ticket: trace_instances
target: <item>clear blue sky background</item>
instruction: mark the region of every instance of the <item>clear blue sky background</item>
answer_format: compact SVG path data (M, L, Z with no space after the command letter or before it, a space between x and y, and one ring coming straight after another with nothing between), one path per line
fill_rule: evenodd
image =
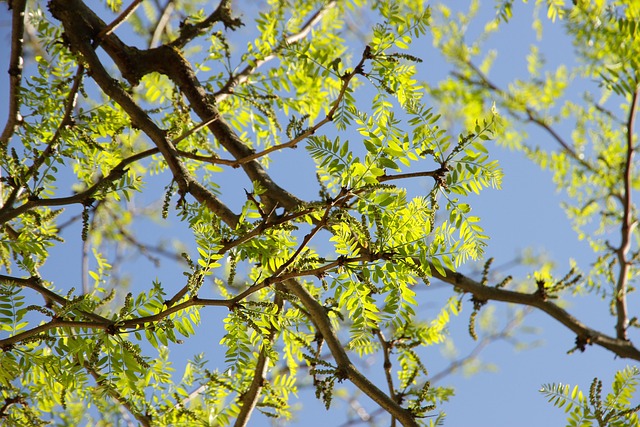
M523 337L524 341L544 340L540 346L517 352L512 345L503 341L492 344L481 353L481 360L497 367L497 372L481 372L470 377L450 375L437 384L456 387L456 395L451 402L439 408L447 413L446 426L509 427L564 426L565 414L547 403L538 390L543 383L560 382L581 385L585 392L596 375L609 385L615 371L628 363L601 349L591 347L584 353L565 354L574 344L575 336L558 323L535 311L526 318L525 325L540 328L537 335ZM583 270L588 270L593 255L586 244L578 241L559 205L564 196L557 192L548 172L541 171L519 154L491 146L491 155L500 160L505 176L502 191L488 190L470 200L475 213L482 218L482 225L491 238L486 255L494 257L496 266L513 260L524 248L532 248L557 262L556 274L563 275L569 268L569 258L576 259ZM531 6L515 3L513 21L491 39L487 46L498 50L498 57L490 78L503 86L514 77L527 77L525 56L530 43L537 43L531 25ZM57 287L67 289L80 284L80 265L79 228L68 229L64 237L73 245L57 247L42 272L45 279L54 281ZM314 180L300 180L301 176L307 175L313 164L303 149L273 154L272 165L287 164L287 168L272 169L275 179L299 194L310 194L308 187ZM209 308L202 311L204 326L199 329L202 334L170 349L178 358L190 358L194 353L207 352L213 362L223 353L215 346L223 334L209 322L218 322L221 309ZM305 408L299 415L302 426L334 426L343 423L347 403L336 399L332 412L325 411L322 404L313 400L311 389L299 393ZM588 325L613 334L614 320L608 316L607 303L595 299L580 298L570 301L569 311ZM137 258L126 267L132 270L133 289L144 289L158 276L169 289L181 287L184 279L179 269L163 267L149 275L151 265L147 261ZM431 46L431 38L427 37L415 44L411 53L424 59L420 67L420 79L433 83L445 76L449 69ZM539 45L551 68L564 61L572 60L571 45L558 26L547 25L543 40ZM451 331L461 358L477 345L467 333L470 304L466 303L464 313L451 324ZM435 313L439 303L450 295L450 288L434 282L431 288L419 290L421 306L417 311L427 317ZM0 121L3 126L7 115L8 75L8 51L5 47L0 55ZM144 223L136 230L141 237L157 235L185 235L184 227L177 225L157 225ZM426 366L433 375L447 367L449 361L434 347L424 351ZM10 15L5 7L0 7L0 44L9 47ZM494 16L493 2L484 0L479 19L480 25ZM169 178L163 176L152 180L149 186L159 198ZM221 183L223 191L250 187L246 182L229 179ZM542 147L551 147L553 142L543 133L530 132ZM503 324L509 306L492 302L498 318ZM432 183L425 181L414 183L413 191L425 193ZM367 371L374 379L383 377L379 362ZM270 425L264 417L256 416L250 424L255 426ZM525 278L529 270L516 268L505 272ZM61 194L69 194L71 182L61 184ZM371 411L372 405L365 396L358 402ZM358 56L363 46L354 42L353 55ZM568 138L571 129L560 127L559 132ZM185 238L185 244L193 250L191 238ZM453 2L466 9L468 1ZM241 10L243 2L236 2L237 9ZM179 374L183 366L175 364ZM638 305L631 302L631 312ZM576 87L574 95L584 88ZM79 208L69 214L79 214ZM631 338L638 338L633 331Z

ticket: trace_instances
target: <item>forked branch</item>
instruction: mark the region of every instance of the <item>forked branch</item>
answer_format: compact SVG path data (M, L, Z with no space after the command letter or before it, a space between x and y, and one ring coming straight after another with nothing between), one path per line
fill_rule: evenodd
M343 375L345 379L349 379L352 383L406 427L417 427L418 425L413 415L410 411L401 406L368 379L353 365L332 326L326 310L309 292L304 286L295 280L288 280L283 283L286 290L298 298L307 311L313 323L326 342L338 367L338 371Z

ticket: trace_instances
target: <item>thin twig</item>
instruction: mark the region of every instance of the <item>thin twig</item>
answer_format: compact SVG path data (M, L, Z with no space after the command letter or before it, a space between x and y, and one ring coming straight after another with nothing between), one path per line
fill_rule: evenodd
M531 312L534 309L531 307L525 307L523 316L520 317L516 316L509 321L501 331L483 337L471 351L471 352L464 357L454 360L445 368L429 378L429 383L434 384L440 381L444 378L450 375L460 368L478 358L478 356L487 346L496 341L510 337L511 332L518 324L522 322L522 318Z
M74 204L83 204L93 197L103 188L109 184L122 178L126 171L128 165L148 156L151 150L147 150L122 160L119 164L114 167L107 176L97 179L95 183L90 187L71 196L45 199L36 198L32 198L16 208L11 208L7 205L0 209L0 224L4 223L28 211L37 207L41 207L62 206Z
M151 39L150 39L148 47L151 48L156 46L160 43L160 39L168 23L172 13L175 7L174 4L174 0L168 0L154 29Z
M525 104L521 106L524 110L527 120L537 125L546 131L562 148L567 154L588 170L597 174L598 171L595 167L582 158L553 128L536 114L538 113ZM495 85L476 65L469 61L465 64L480 78L480 82L474 82L458 73L453 73L459 78L473 84L480 84L494 92L506 100L512 99L511 95Z
M45 287L39 277L19 278L0 274L0 283L13 285L31 289L39 293L47 302L51 301L56 303L63 307L71 304L71 301L59 295ZM108 323L109 320L95 313L82 310L76 310L77 313L86 318L98 322Z
M362 73L362 69L366 60L371 59L371 50L368 45L364 51L361 59L354 69L341 77L342 83L339 94L332 104L331 108L323 119L286 143L275 145L260 152L249 155L239 159L236 162L237 165L242 165L249 162L269 154L273 152L287 148L293 148L299 143L310 136L314 134L323 126L333 120L334 116L342 101L352 79L357 75Z
M214 95L216 102L222 101L232 93L234 88L246 82L256 71L260 67L269 61L275 59L278 53L286 47L291 45L306 37L315 25L319 23L327 12L336 5L337 1L333 0L328 2L312 15L302 26L299 31L285 37L283 41L277 46L267 55L261 58L253 58L250 64L246 66L243 70L236 74L231 76L224 86Z
M387 175L387 174L377 177L377 181L381 183L393 180L402 179L407 179L421 177L431 177L437 180L437 178L443 176L446 172L443 168L439 168L439 169L431 171L427 171L407 173L402 173L391 175Z
M391 369L392 369L392 365L390 356L392 348L390 342L386 340L384 335L381 330L377 329L375 332L382 347L384 363L383 361L383 369L384 371L390 398L395 401L397 401L397 399L394 387L392 374ZM391 422L391 427L396 427L396 420L393 416Z
M114 21L102 29L95 39L95 43L99 44L104 38L110 34L127 19L133 14L142 1L143 0L134 0Z
M194 24L188 22L183 24L180 30L180 36L168 44L167 46L178 49L183 47L194 38L209 29L217 22L222 22L225 28L236 29L243 25L243 24L239 18L233 18L231 15L231 0L221 0L218 6L206 19Z
M33 161L21 179L26 183L31 177L36 176L39 169L44 163L55 151L62 137L62 130L72 123L71 117L84 72L84 68L81 64L77 69L71 87L64 103L64 112L61 120L54 134L51 138L46 147ZM5 201L0 202L0 217L5 211L10 211L17 200L22 197L25 189L22 185L15 184L15 185Z
M154 425L151 418L143 414L135 408L133 403L131 402L114 387L104 385L105 380L101 378L102 375L93 367L86 362L82 364L94 379L98 385L103 386L107 393L131 414L132 414L142 427L151 427Z
M248 423L252 413L259 400L260 395L263 389L269 367L270 359L268 355L269 350L265 344L262 344L262 348L256 362L256 366L254 370L254 375L248 390L242 396L239 403L240 409L233 427L245 427ZM281 313L284 303L281 293L276 291L274 299L274 303L277 309L273 315L277 316ZM277 335L277 328L272 324L269 329L267 340L272 345Z

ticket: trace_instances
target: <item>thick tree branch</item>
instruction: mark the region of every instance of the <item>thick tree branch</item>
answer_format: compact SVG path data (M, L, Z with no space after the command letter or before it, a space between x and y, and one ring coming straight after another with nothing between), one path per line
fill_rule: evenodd
M164 47L159 50L160 56L153 55L155 64L152 64L156 71L166 75L176 83L189 102L191 107L202 120L212 117L219 117L209 125L209 129L214 135L219 143L237 159L241 159L251 156L253 152L240 138L226 121L220 115L218 110L212 102L210 97L198 81L189 63L178 52ZM263 196L267 211L271 210L276 204L290 211L295 210L303 202L276 184L256 160L252 160L241 164L243 169L251 181L257 181L267 190Z
M357 387L406 427L418 425L413 415L406 409L401 406L370 381L359 371L355 367L349 358L334 330L325 308L309 292L306 288L295 280L286 280L283 285L287 291L297 297L305 308L315 326L326 342L338 367L339 374L348 379Z
M119 82L113 79L104 68L91 44L92 39L104 28L104 23L89 9L79 0L64 1L58 0L52 0L49 4L52 15L61 21L64 27L72 50L81 55L91 72L91 76L104 92L108 96L122 107L131 118L133 125L141 129L156 145L162 154L174 176L182 196L188 193L192 194L197 200L229 224L236 225L239 217L227 207L212 193L194 178L179 159L179 155L173 143L167 138L166 133L158 127L144 111L122 87ZM215 112L204 116L204 120L209 120L215 116ZM116 39L114 34L105 36L105 41Z
M633 94L629 107L629 113L626 128L626 157L623 174L623 183L624 187L622 199L623 214L621 228L621 242L619 247L616 251L619 266L619 270L616 285L615 305L617 318L616 329L618 339L627 339L627 330L629 321L627 307L627 291L629 278L631 267L631 262L628 258L628 253L631 247L632 236L633 230L637 224L637 220L633 216L632 188L634 159L635 152L634 141L634 127L636 112L638 101L638 88Z
M47 304L51 302L57 303L61 306L67 306L72 303L67 299L46 288L39 277L21 278L13 277L0 274L0 283L28 288L38 292L44 299ZM110 323L110 320L95 313L82 310L77 310L77 313L88 319L98 322Z
M536 293L522 293L483 285L461 274L445 268L445 274L441 274L432 264L430 267L431 273L434 277L463 291L468 292L478 299L485 300L501 301L538 308L562 324L577 335L579 341L585 344L594 344L602 347L621 357L640 361L640 350L627 340L614 338L591 328L585 325L566 311L550 301L546 300Z
M195 75L189 63L181 54L174 43L143 51L125 44L114 34L108 34L101 42L101 46L114 61L122 74L132 85L137 85L144 75L154 72L164 74L174 82L188 100L194 112L205 122L217 117L208 127L221 145L237 160L251 155L252 151L238 136L231 127L220 115L212 96L207 94ZM194 180L189 178L186 170L177 159L177 152L174 146L167 141L163 133L135 103L129 94L107 74L91 46L91 41L105 28L105 23L89 8L80 0L51 0L49 4L53 16L62 21L71 42L72 48L82 54L85 60L92 65L92 76L107 95L120 105L130 115L135 126L139 127L151 138L161 151L183 192L189 191L201 202L208 200L208 204L215 204L212 194ZM300 205L301 201L275 183L257 161L251 161L241 165L251 181L258 181L267 191L264 196L267 209L271 210L276 204L288 210L293 210ZM223 1L219 9L224 11L228 1ZM222 209L219 205L217 211Z
M26 0L14 0L8 3L13 10L12 15L11 51L9 61L9 77L8 118L0 138L0 151L4 152L16 128L20 123L22 119L19 112L20 106L20 94L22 77L25 22L25 18Z
M8 112L7 121L0 137L0 152L5 154L10 140L14 134L17 127L22 122L22 117L20 113L20 93L22 80L25 19L26 0L17 0L8 3L13 10L12 16L11 51L9 61L9 81ZM0 179L0 211L4 208L5 202L1 195L4 194L4 183ZM7 200L12 203L18 195L18 191L14 188L11 192ZM11 234L15 234L9 226L5 229ZM0 178L3 172L0 169Z

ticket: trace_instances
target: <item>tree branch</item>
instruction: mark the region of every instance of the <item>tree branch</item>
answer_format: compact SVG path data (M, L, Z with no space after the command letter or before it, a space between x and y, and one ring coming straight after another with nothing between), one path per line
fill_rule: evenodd
M616 283L616 289L615 304L617 319L616 328L617 338L626 340L629 320L627 310L627 289L631 266L631 262L627 257L629 251L631 247L632 234L637 222L632 216L633 205L632 201L633 161L635 152L634 143L634 127L638 97L638 89L637 87L631 98L629 109L629 113L626 126L626 158L623 176L623 181L624 189L622 199L623 214L621 228L621 242L619 247L616 251L619 267L618 277Z
M99 386L104 387L108 394L127 410L139 422L141 427L151 427L154 425L151 418L137 410L132 403L112 386L109 384L105 384L104 380L101 376L90 364L86 362L82 365L90 374Z
M35 276L28 278L20 278L8 276L0 274L0 283L23 287L31 289L39 293L47 303L54 302L64 307L72 303L69 300L44 287L40 278ZM88 319L98 322L110 323L111 321L108 319L95 313L82 310L76 310L80 315Z
M263 347L260 351L256 364L255 372L249 389L242 396L240 405L240 410L233 427L246 427L253 411L258 402L260 395L265 383L270 361L268 354L268 350L263 343ZM277 308L275 315L279 315L284 305L284 301L280 292L276 290L274 302ZM269 333L267 339L272 345L277 334L277 328L272 325L269 329Z
M133 124L143 130L159 148L173 173L182 193L189 192L201 202L206 202L207 206L220 216L225 215L235 224L238 220L222 208L213 194L192 178L178 159L175 147L168 142L165 135L133 100L129 94L107 73L93 50L90 41L105 28L105 23L89 8L80 0L51 0L49 6L54 17L62 21L70 40L72 49L80 53L91 66L92 76L107 95L121 106L131 117ZM252 150L245 144L221 116L215 105L213 97L206 92L196 77L189 63L182 55L175 44L164 45L157 48L142 50L128 46L113 33L105 36L100 45L113 60L123 76L133 85L137 85L142 77L153 72L164 74L176 84L188 100L193 111L204 121L209 121L213 116L218 118L207 126L221 145L237 159L243 158L252 154ZM288 210L294 210L303 202L276 184L257 161L251 161L241 165L251 181L257 181L268 190L263 197L269 211L277 204ZM228 6L228 1L224 0L218 9L223 10Z
M169 44L172 47L177 48L181 48L196 37L204 32L217 22L222 22L225 27L233 30L244 25L239 18L233 18L231 15L231 0L220 0L218 7L207 18L200 22L195 24L187 23L183 23L180 32L180 36Z
M293 44L306 37L314 26L318 24L327 12L337 4L336 0L331 0L324 5L305 22L298 32L288 36L267 55L260 59L254 58L243 70L236 74L231 76L224 86L220 90L214 94L215 101L219 102L225 99L232 93L234 88L246 82L253 73L260 67L269 61L275 58L278 53L287 46Z
M74 328L95 329L106 330L109 326L110 320L106 323L94 321L78 321L55 319L33 328L16 334L8 338L0 340L0 350L5 351L20 342L37 336L52 329L63 328L63 327Z
M588 327L560 307L535 293L530 294L492 287L483 285L463 275L444 268L445 274L440 273L432 264L430 268L432 276L442 281L471 294L481 300L490 300L506 302L538 308L562 324L577 335L578 340L585 344L595 344L609 350L620 357L640 361L640 350L627 340L614 338Z
M523 109L528 121L532 122L546 131L562 148L568 155L588 170L597 174L599 170L583 159L556 131L536 114L538 113L525 104L519 106ZM479 77L480 82L474 82L458 73L453 73L460 79L466 81L471 84L481 85L493 92L497 94L504 99L513 101L512 96L490 81L490 80L476 65L469 61L464 63Z
M80 88L84 72L84 68L81 64L77 69L73 79L73 83L67 95L64 105L64 112L61 120L45 149L34 159L32 164L21 177L20 184L14 180L14 187L4 203L0 202L2 206L0 213L6 208L11 209L16 201L21 197L25 188L24 186L29 179L37 174L38 170L47 159L52 156L58 146L62 136L62 130L72 124L72 113L76 102L77 94Z
M384 371L390 398L394 401L398 401L395 391L393 382L392 371L391 373L392 365L391 359L390 357L392 349L392 346L390 342L386 340L384 335L381 330L377 329L375 332L382 347L384 361L383 366ZM396 423L396 419L392 417L391 427L395 427Z
M101 63L91 44L91 39L104 28L104 23L88 8L80 0L52 0L49 4L50 11L54 17L62 22L72 50L81 55L91 70L91 76L108 97L120 105L131 118L133 125L141 129L156 145L162 154L174 176L182 196L189 193L228 224L236 225L239 217L228 208L212 193L194 178L179 159L179 154L174 145L167 137L165 132L158 127L144 111L122 87L119 83L110 76ZM113 33L104 38L105 45L109 46L108 41L117 40L123 50L132 51L118 40ZM215 111L204 116L203 120L208 120L217 115ZM125 53L120 51L120 56Z
M350 381L406 427L418 427L417 423L411 412L401 406L382 391L355 368L344 349L332 326L326 310L309 292L306 288L295 280L286 280L283 285L287 291L297 297L305 308L315 326L326 342L338 367L339 374Z
M95 43L99 44L102 39L113 32L120 25L133 14L142 1L143 0L133 0L131 4L111 23L103 28L100 32L96 38Z
M170 17L172 13L175 8L174 3L175 0L167 0L166 4L162 11L161 15L156 24L148 46L149 48L156 47L159 43L163 32L167 26Z
M429 378L429 383L434 384L453 373L459 368L475 360L478 356L487 346L496 341L510 337L512 331L518 324L522 322L522 318L516 316L509 321L501 331L489 335L482 338L472 350L469 354L459 359L453 361L445 368ZM530 307L525 308L526 312L522 315L528 314L534 308Z
M118 180L127 172L127 166L156 152L152 150L147 150L122 160L111 170L107 176L97 179L96 183L86 189L71 196L46 199L32 198L14 209L8 202L4 207L0 209L0 225L32 209L39 207L62 206L74 204L85 204L97 194L101 189Z
M19 342L29 339L49 330L64 327L79 329L92 329L107 330L112 334L123 334L142 327L146 324L157 322L175 313L194 306L219 306L229 308L236 304L235 300L207 299L202 299L194 297L183 302L167 308L153 315L140 317L119 321L113 321L102 317L94 313L79 311L82 315L96 320L90 321L64 320L65 319L55 318L46 323L4 339L0 340L0 349L8 348ZM55 296L56 301L63 297Z
M26 0L13 0L9 4L13 10L12 17L11 51L9 61L9 75L8 118L0 138L0 150L5 151L11 137L22 120L19 110L20 108L20 100L19 96L21 87L23 64L23 55L24 41Z
M377 177L377 181L381 183L393 180L402 179L421 177L433 177L438 183L445 176L448 170L446 167L441 167L436 170L431 171L427 171L408 173L403 173L391 175L387 175L387 174Z
M331 107L324 119L306 130L288 142L273 146L260 152L246 156L237 160L233 166L242 165L276 151L286 148L294 148L297 144L315 133L319 128L332 121L337 110L344 97L350 82L356 75L361 74L364 64L367 59L371 59L371 50L368 45L364 51L361 59L354 69L341 77L342 83L339 94L333 102Z
M110 330L114 334L127 333L131 330L142 327L146 324L157 322L162 320L170 315L194 306L211 306L226 307L230 309L250 295L273 284L287 282L299 277L318 276L324 274L329 270L348 263L367 261L384 258L387 254L369 254L358 257L341 259L330 262L316 269L293 271L286 273L278 272L260 282L253 285L231 299L205 299L194 296L180 303L175 303L185 295L188 289L178 292L182 295L174 302L175 296L171 301L165 302L165 309L155 314L123 320L112 321L94 313L77 311L82 315L93 321L82 321L54 319L48 323L20 333L0 341L0 348L5 348L54 328L65 327ZM63 306L72 303L40 285L38 278L22 279L0 275L0 281L30 288L42 294L45 299L57 302Z

